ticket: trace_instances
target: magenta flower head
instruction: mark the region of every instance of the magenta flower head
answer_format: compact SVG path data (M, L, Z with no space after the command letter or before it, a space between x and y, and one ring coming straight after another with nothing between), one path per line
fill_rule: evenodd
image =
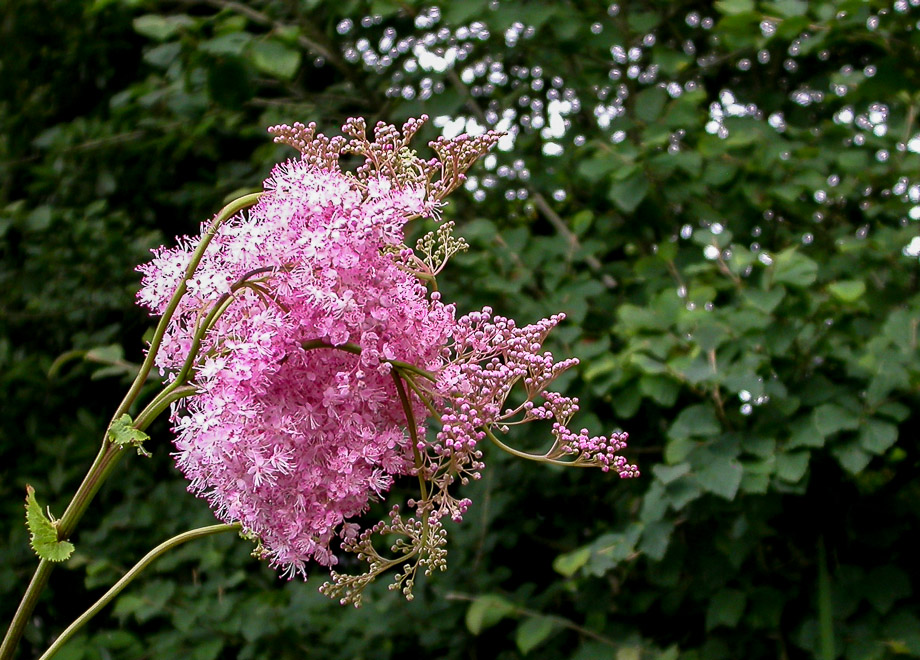
M172 407L177 464L189 480L189 490L207 500L219 519L239 523L258 544L257 552L286 576L305 575L308 560L331 568L337 564L336 547L368 563L367 572L356 576L333 573L321 590L345 602L359 603L362 589L381 572L398 566L395 584L409 596L419 567L427 573L446 567L444 517L459 521L471 503L454 492L457 485L479 477L483 465L480 444L485 439L519 456L547 462L599 467L630 478L639 472L618 453L625 445L625 432L606 437L568 430L578 401L546 389L574 360L556 361L541 345L562 314L522 328L488 308L458 318L454 305L443 302L433 283L449 257L467 245L451 235L452 223L445 223L411 249L404 244L405 223L418 217L438 218L444 197L464 182L464 172L500 138L496 133L431 142L436 158L422 161L408 146L425 117L401 127L378 124L371 142L362 119L349 119L342 129L347 137L328 138L303 125L271 127L276 140L297 147L302 157L276 165L256 206L169 249L159 249L144 267L139 302L155 314L172 314L155 360L163 372L195 393ZM420 498L408 502L412 515L404 519L395 505L388 519L362 531L353 521L403 476L419 480ZM514 450L499 439L510 425L550 419L553 447L539 457ZM388 559L379 553L372 541L384 533L400 535ZM339 155L354 154L364 161L353 173L339 168ZM522 387L521 404L505 405L515 386ZM177 305L170 302L181 285L186 288Z

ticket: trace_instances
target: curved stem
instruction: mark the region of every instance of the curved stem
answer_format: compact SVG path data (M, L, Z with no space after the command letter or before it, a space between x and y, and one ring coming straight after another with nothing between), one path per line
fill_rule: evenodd
M149 552L85 612L61 633L55 641L38 660L48 660L91 619L126 587L146 568L164 553L189 541L215 534L230 531L239 531L241 527L240 523L214 525L185 532L165 541Z
M127 411L138 395L149 373L171 318L178 306L180 300L187 290L187 283L197 268L205 251L221 225L240 211L257 203L264 193L253 193L239 198L226 205L215 217L203 235L185 271L184 275L158 323L146 357L134 382L113 416L113 420L118 418Z
M175 401L194 395L198 392L197 386L187 385L169 390L164 390L140 412L135 420L134 427L142 431L146 429L159 415Z
M340 350L357 355L361 354L363 349L358 345L350 342L337 345L333 344L321 339L314 339L302 343L301 346L304 350L312 350L320 348L328 348ZM401 370L410 372L423 377L433 382L437 379L436 375L422 368L412 364L398 360L391 360L385 359L380 362L386 362Z
M187 288L187 283L197 268L205 251L221 225L240 211L257 203L264 193L259 192L243 196L227 204L214 218L203 235L189 262L183 277L159 321L150 344L147 355L133 383L112 417L112 421L121 417L135 401L147 379L171 318ZM116 464L122 452L104 436L100 451L68 506L58 524L58 539L68 539L93 498ZM0 647L0 660L11 660L26 625L48 580L53 563L40 561Z
M531 454L517 450L507 445L497 438L486 425L483 429L490 441L504 451L510 454L523 459L544 463L569 467L594 467L586 463L577 463L573 461L562 461L555 459L549 458L544 455Z

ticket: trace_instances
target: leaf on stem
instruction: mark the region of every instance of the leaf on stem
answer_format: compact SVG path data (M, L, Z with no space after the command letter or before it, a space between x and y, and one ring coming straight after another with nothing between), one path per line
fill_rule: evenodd
M142 431L134 427L134 422L130 416L126 413L112 423L107 432L109 440L120 447L128 446L132 446L136 448L138 455L149 457L152 455L143 447L143 442L149 439L149 435Z
M56 521L44 512L36 500L34 488L27 484L26 513L26 522L30 535L30 545L40 558L53 562L59 562L67 560L75 550L74 545L67 541L58 540L58 530Z

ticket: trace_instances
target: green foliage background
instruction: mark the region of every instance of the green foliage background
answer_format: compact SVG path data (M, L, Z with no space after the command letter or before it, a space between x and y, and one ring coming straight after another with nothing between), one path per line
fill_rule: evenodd
M920 657L918 421L918 258L907 246L918 236L920 3L862 1L552 2L466 0L434 7L414 0L250 0L6 0L0 12L0 506L0 611L8 621L34 564L22 518L26 483L59 515L89 464L152 321L133 306L138 264L150 248L192 231L232 194L257 188L273 164L293 154L266 139L266 125L313 120L330 133L350 114L396 122L420 114L469 118L513 132L514 147L477 166L471 191L456 194L447 212L474 247L447 271L441 288L465 310L485 304L526 323L562 309L569 315L550 348L584 361L563 385L581 398L585 426L627 429L643 478L619 484L605 474L526 465L489 451L485 478L467 490L475 505L464 523L451 529L450 571L420 585L411 604L376 584L362 610L344 609L315 593L320 581L281 583L238 539L216 538L184 546L119 598L59 658L491 658L652 659ZM33 657L138 557L166 537L214 519L171 466L167 427L151 428L153 458L127 457L75 535L76 555L56 572L24 641L22 657ZM446 70L430 69L419 49L449 57ZM543 429L519 440L537 446Z

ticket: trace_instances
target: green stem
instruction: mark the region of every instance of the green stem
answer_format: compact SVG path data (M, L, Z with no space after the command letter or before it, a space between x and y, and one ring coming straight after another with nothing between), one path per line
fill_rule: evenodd
M187 289L187 283L194 273L208 246L222 224L242 210L257 203L264 193L253 193L239 198L224 207L215 217L202 237L197 248L193 253L184 275L161 317L151 341L147 356L143 363L139 372L127 394L113 416L113 420L118 418L127 411L136 399L153 366L154 360L173 314Z
M146 357L128 392L112 417L112 421L121 417L135 401L148 377L170 320L187 288L187 282L194 273L205 251L221 225L240 211L257 203L264 193L253 193L239 198L231 202L218 212L205 232L191 258L184 275L158 323ZM122 452L104 436L100 450L97 456L58 524L58 537L63 540L69 538L97 492L116 464ZM40 594L46 585L53 565L49 561L40 561L0 647L0 660L11 660L27 622L35 608Z
M170 550L189 541L228 531L239 531L242 526L238 523L231 524L219 524L193 530L180 534L162 543L149 552L84 613L65 629L39 660L48 660L90 620L104 607L112 600L146 568L159 557Z
M314 339L302 343L301 346L304 350L312 350L320 348L328 348L340 350L357 355L361 354L363 349L358 345L351 342L337 345L332 344L320 339ZM398 360L382 360L382 362L387 362L398 369L419 375L433 382L437 379L436 375L415 365Z
M42 559L33 576L0 647L0 658L7 660L11 659L30 615L36 605L37 601L47 582L53 567L52 563L47 560Z
M402 383L402 380L395 369L391 374L395 384L401 404L407 419L407 424L413 451L413 455L420 487L420 493L423 501L428 499L427 485L422 472L423 464L421 455L418 446L418 442L417 425L415 421L410 402Z
M491 442L507 453L523 459L544 463L568 467L594 467L589 464L581 464L571 461L562 461L555 459L549 458L544 455L531 454L517 450L507 445L497 438L487 426L482 426L483 430Z
M142 431L146 429L162 412L168 408L170 404L176 401L196 394L198 391L197 387L190 385L185 386L163 391L153 400L148 404L135 420L134 427Z

